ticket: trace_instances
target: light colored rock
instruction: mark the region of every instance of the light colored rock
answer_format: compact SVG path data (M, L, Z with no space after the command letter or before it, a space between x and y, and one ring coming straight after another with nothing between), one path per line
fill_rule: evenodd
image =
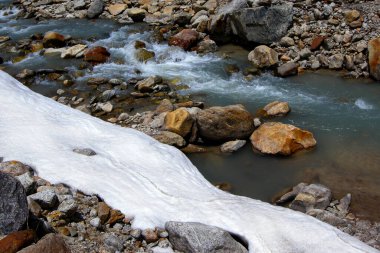
M162 78L159 76L152 76L150 77L145 79L138 82L137 82L136 86L139 91L142 92L152 92L154 87L158 84L162 83Z
M171 112L168 112L165 118L165 128L169 131L173 132L183 137L185 137L189 135L191 131L193 124L194 121L190 114L187 110L183 108L180 108L176 110Z
M87 17L91 19L94 18L98 17L103 11L104 7L104 3L103 0L93 0L91 4L90 5L89 9L87 11Z
M73 198L69 198L61 202L57 210L63 213L68 216L70 216L74 214L77 211L78 207L77 203L76 202Z
M343 68L344 56L343 54L336 54L329 57L329 69L337 69L335 70L341 69Z
M99 228L101 226L100 219L101 218L97 217L90 220L90 225L96 228Z
M266 115L271 116L283 116L289 113L290 112L290 108L288 103L286 102L274 101L264 107L263 109L266 113Z
M256 67L261 68L269 67L274 65L277 64L278 60L278 55L276 51L264 45L262 45L257 47L252 51L248 54L248 60L253 63Z
M113 4L109 6L108 7L108 11L109 11L111 15L116 16L120 14L128 7L127 4Z
M279 42L281 46L286 47L290 47L295 45L295 43L293 39L294 38L288 37L287 36L282 38L281 38L280 42Z
M154 138L160 142L166 144L178 147L180 148L185 146L186 145L186 141L183 138L183 137L175 133L167 131L163 131L158 134L152 136Z
M61 58L73 58L78 56L79 55L83 55L84 50L87 48L87 45L78 44L78 45L73 46L67 49L63 52L61 54Z
M290 205L291 209L299 211L304 212L304 213L312 209L325 209L330 203L332 196L331 190L325 186L318 184L310 184L310 185L303 187Z
M236 151L243 147L246 143L246 140L237 140L233 141L230 141L223 144L220 149L221 149L222 152L227 153L231 153Z
M42 208L46 209L50 209L54 207L58 204L58 199L56 193L52 190L46 190L44 191L38 192L29 196L32 199L38 203Z
M293 75L297 75L298 71L299 64L292 62L288 62L282 65L277 68L277 74L282 77L285 77Z
M298 128L292 125L285 124L276 122L268 122L263 124L256 130L255 130L250 138L254 148L265 154L270 154L289 155L301 149L306 149L312 147L316 145L316 141L313 136L313 134L307 131Z
M21 183L25 189L27 194L27 195L33 193L35 191L36 187L36 183L33 179L32 174L29 172L28 172L16 177Z
M146 11L144 9L138 8L129 8L131 9L127 9L126 11L129 17L135 22L142 22L146 15Z

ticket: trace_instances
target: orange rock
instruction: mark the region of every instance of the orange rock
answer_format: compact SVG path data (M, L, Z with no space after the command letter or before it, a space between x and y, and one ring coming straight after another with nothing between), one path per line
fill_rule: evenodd
M84 54L84 60L89 62L93 62L102 63L106 62L110 54L107 50L106 48L100 46L96 46L85 51Z
M371 40L370 40L368 44L368 54L369 58L368 58L370 73L373 78L377 80L380 80L380 38L376 38Z
M98 217L99 217L102 224L104 224L106 222L109 217L111 208L104 202L99 202L98 205Z
M123 214L118 210L114 210L113 208L110 212L110 217L108 221L106 222L111 225L112 225L119 221L123 220L125 218L124 214Z
M168 113L165 118L165 129L180 135L183 137L187 136L191 131L192 126L194 121L193 120L190 114L187 110L183 108L180 108L176 110Z
M184 30L169 38L169 45L172 46L177 46L183 48L184 50L188 50L192 48L191 47L195 45L198 39L199 34L197 31L190 29L184 29Z
M8 235L0 241L0 252L3 253L15 253L22 249L23 248L29 245L34 242L35 236L36 236L34 231L32 230L23 230L25 231L20 231L12 233Z
M323 42L324 42L325 38L324 36L318 36L314 38L311 44L310 48L312 51L315 50L319 49L319 48Z

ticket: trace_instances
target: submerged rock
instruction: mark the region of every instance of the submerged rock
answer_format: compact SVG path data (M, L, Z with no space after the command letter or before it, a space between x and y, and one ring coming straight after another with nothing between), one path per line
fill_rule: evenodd
M255 130L250 138L254 148L265 154L269 154L290 155L295 152L301 149L306 149L312 147L316 145L316 141L313 136L313 134L309 132L296 127L292 125L275 122L270 122L262 124L257 130Z
M244 253L248 252L247 249L238 242L227 232L217 227L205 225L201 223L193 222L178 222L170 221L165 223L165 228L169 234L169 241L174 245L174 249L185 252L192 253L225 252Z
M140 48L136 50L135 55L136 59L141 62L147 62L149 60L154 58L155 57L155 53L144 48Z
M369 67L370 73L373 78L377 80L380 80L380 38L377 38L370 40L368 44L368 57Z
M257 47L248 54L248 60L253 63L253 65L259 68L269 67L274 65L277 64L278 60L278 55L276 51L264 45L262 45Z
M10 175L0 172L0 234L8 234L20 230L25 224L27 220L29 214L27 201L26 194L25 190L23 186L17 179Z
M201 138L206 140L213 141L222 142L234 140L239 139L245 139L251 135L255 127L254 128L253 116L247 111L243 105L231 105L224 107L213 107L203 110L199 111L197 115L197 125L199 130L199 134Z

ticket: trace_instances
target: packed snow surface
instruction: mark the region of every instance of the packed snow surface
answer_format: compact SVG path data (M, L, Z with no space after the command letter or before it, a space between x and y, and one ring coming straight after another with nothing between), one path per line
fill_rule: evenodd
M356 239L330 226L304 214L249 198L237 196L219 190L211 185L179 150L170 146L164 145L144 134L134 130L113 125L61 104L35 93L4 72L0 71L0 138L1 156L9 160L18 160L33 166L39 175L53 183L64 183L88 193L98 194L111 206L130 216L134 216L133 227L144 228L158 226L163 227L167 220L199 222L220 227L241 236L249 242L249 252L273 252L379 252ZM73 152L74 148L89 148L97 152L96 156L86 156Z

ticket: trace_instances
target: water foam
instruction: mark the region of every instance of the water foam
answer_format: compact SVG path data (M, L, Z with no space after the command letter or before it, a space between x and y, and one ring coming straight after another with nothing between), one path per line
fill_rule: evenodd
M360 98L355 101L355 106L363 110L370 110L374 109L374 106L370 104L363 99Z

